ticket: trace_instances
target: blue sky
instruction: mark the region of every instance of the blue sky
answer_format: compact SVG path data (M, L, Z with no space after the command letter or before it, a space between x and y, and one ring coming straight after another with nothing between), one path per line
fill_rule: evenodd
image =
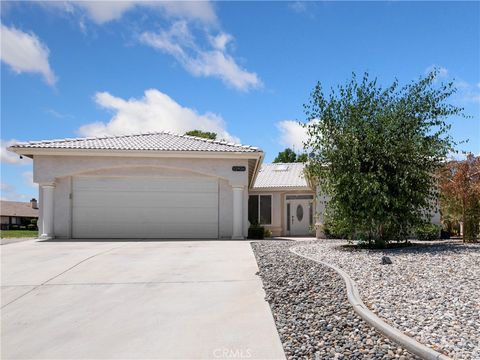
M388 85L396 76L402 84L416 79L433 66L441 68L440 81L454 80L459 90L450 101L464 108L470 119L450 119L455 140L471 140L461 149L480 154L480 2L205 2L158 3L134 2L17 2L2 2L1 89L2 199L25 200L38 195L32 180L32 164L3 150L15 140L35 140L162 130L181 132L195 128L216 131L223 138L261 147L266 153L266 161L270 162L280 150L292 145L299 150L303 134L296 122L304 120L303 107L315 83L320 80L326 89L346 81L353 72L362 73L366 71Z

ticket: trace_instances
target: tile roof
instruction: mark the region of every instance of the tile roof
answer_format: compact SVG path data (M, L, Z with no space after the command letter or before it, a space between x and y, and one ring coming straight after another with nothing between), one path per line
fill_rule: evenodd
M37 209L33 209L30 202L25 202L5 201L1 200L0 203L0 216L8 216L31 217L39 217L39 211L37 207Z
M261 152L262 150L256 147L223 141L211 140L193 136L183 135L167 132L153 132L149 133L128 135L97 137L81 138L72 138L40 141L20 142L10 147L13 149L76 149L101 150L133 150L156 151L195 151L218 152Z
M293 188L301 188L310 189L310 188L304 175L305 164L301 163L273 163L271 164L263 164L257 176L253 189L286 188L284 189Z

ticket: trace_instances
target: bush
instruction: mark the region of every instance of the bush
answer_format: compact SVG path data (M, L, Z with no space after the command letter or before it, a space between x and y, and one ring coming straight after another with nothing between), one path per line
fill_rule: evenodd
M30 223L32 224L27 225L27 229L30 230L37 230L37 228L36 224Z
M265 230L264 227L257 225L252 225L248 230L248 238L251 239L264 239L265 234Z
M271 238L272 236L272 231L270 229L266 229L265 227L264 233L264 237L267 238Z
M443 239L450 239L451 234L449 233L451 232L442 229L440 234L440 238Z
M19 230L19 226L17 225L10 225L9 230Z
M439 238L441 227L437 225L433 224L426 224L421 226L417 227L416 232L416 236L418 240L429 241L439 239Z

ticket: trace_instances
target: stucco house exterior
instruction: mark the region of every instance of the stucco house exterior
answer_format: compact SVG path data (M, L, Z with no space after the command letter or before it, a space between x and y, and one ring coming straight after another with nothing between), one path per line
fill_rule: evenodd
M67 139L17 143L8 150L33 159L33 181L39 184L39 195L40 211L39 232L42 238L78 239L85 238L128 238L137 239L160 238L190 238L237 239L246 238L248 231L248 191L253 185L264 155L260 148L164 132L144 134L90 138Z

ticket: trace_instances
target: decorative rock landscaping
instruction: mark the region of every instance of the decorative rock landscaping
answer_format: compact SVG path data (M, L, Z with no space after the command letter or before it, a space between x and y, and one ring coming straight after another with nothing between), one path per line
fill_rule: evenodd
M291 253L288 249L301 243L281 241L269 241L251 244L256 256L265 290L275 321L287 358L292 359L403 359L415 359L415 357L379 333L357 316L347 299L345 284L338 274L324 266Z
M312 242L297 242L295 248L298 253L340 267L350 275L356 283L363 301L371 310L384 320L425 345L456 359L480 359L480 246L450 242L418 243L413 247L391 250L378 251L360 250L346 250L340 246L347 243L343 241L324 240ZM393 264L384 264L383 256L388 256Z

